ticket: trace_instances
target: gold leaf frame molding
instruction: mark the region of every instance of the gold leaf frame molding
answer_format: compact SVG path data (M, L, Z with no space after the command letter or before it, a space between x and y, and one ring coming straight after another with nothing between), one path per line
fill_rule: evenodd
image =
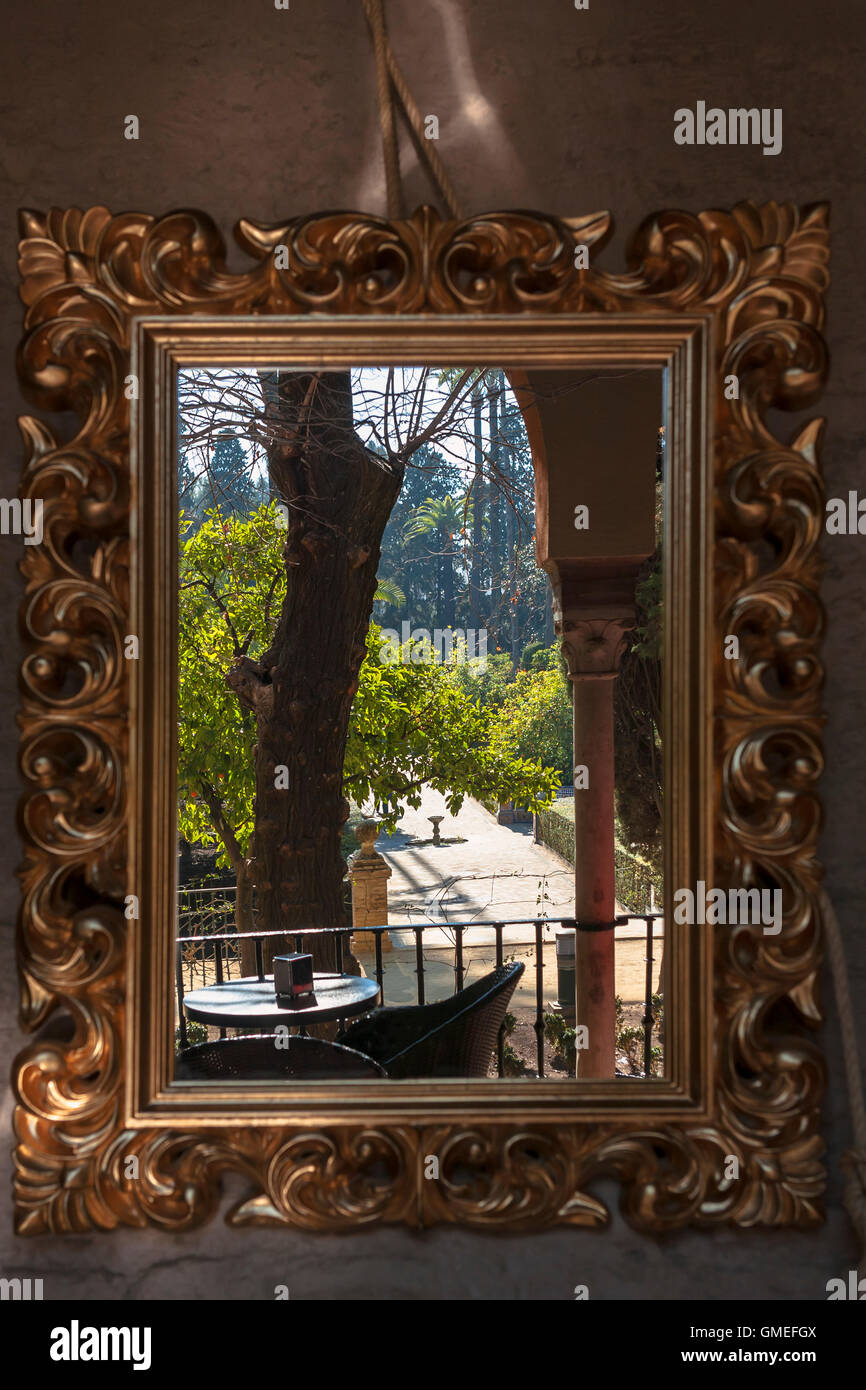
M611 231L607 214L569 220L520 211L445 222L427 207L398 222L353 213L312 216L269 227L241 220L235 233L253 268L230 274L218 228L201 212L113 216L103 207L23 214L19 265L26 319L18 370L27 398L44 411L72 411L78 422L69 439L33 416L20 420L27 450L22 496L43 500L43 542L25 547L21 726L23 897L19 934L22 1027L36 1036L16 1060L16 1217L20 1233L81 1232L147 1224L178 1232L206 1219L219 1205L223 1172L241 1172L249 1186L228 1221L336 1230L383 1222L456 1223L493 1231L604 1223L609 1213L589 1188L600 1175L621 1178L623 1211L637 1228L659 1233L690 1224L810 1225L820 1220L824 1176L818 1118L825 1070L809 1031L821 1021L815 991L820 954L817 778L821 772L818 553L824 508L817 456L822 422L807 423L789 445L775 438L766 419L771 408L801 409L819 395L828 367L822 331L828 255L827 207L742 203L730 211L652 215L631 239L625 274L600 270L593 259ZM485 330L494 349L498 325L522 320L527 344L549 331L592 337L614 361L618 339L680 353L671 444L690 432L686 493L705 463L716 535L704 536L708 577L706 802L716 882L782 888L784 920L779 936L751 927L693 928L678 957L688 1017L670 1021L671 1081L632 1083L470 1083L413 1098L396 1083L365 1106L324 1090L314 1099L267 1093L233 1109L232 1094L169 1084L170 1026L148 1035L147 1016L160 1007L148 961L170 948L147 942L145 922L125 920L128 837L146 837L142 807L158 803L160 768L145 768L150 792L135 785L135 698L122 641L137 619L130 593L130 544L147 547L134 508L147 479L148 448L170 450L170 408L152 399L170 380L153 361L219 318L272 326L277 316L356 344L396 315ZM148 383L130 421L129 376L137 370ZM159 553L135 561L159 589ZM724 635L740 636L740 660L723 659ZM438 1157L439 1178L424 1177L428 1155ZM288 268L276 268L275 246L288 247ZM140 487L130 472L137 447L142 457Z

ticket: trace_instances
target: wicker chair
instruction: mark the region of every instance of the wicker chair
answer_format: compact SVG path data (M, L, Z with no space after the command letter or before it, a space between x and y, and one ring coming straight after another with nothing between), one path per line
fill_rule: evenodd
M524 968L521 962L497 968L457 994L429 1005L379 1008L338 1035L338 1043L360 1050L383 1066L389 1076L396 1079L457 1077L486 1078L508 1004Z
M366 1079L382 1077L385 1073L382 1067L372 1059L346 1047L315 1038L290 1035L283 1040L284 1046L276 1048L274 1034L245 1036L200 1044L184 1050L176 1056L175 1080L221 1079L264 1080Z

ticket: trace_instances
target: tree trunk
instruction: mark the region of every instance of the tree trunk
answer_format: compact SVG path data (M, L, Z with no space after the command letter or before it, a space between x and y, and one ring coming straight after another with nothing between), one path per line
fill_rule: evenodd
M236 892L235 923L238 932L249 933L255 929L252 905L254 884L253 880L251 859L244 859L236 869L236 878L237 888ZM254 942L248 938L241 942L241 953L242 973L245 976L257 974L257 966Z
M516 534L514 508L509 500L506 515L506 546L508 570L506 580L506 592L508 597L509 637L508 641L512 665L512 675L516 672L519 662L517 609L516 600Z
M442 621L444 626L453 628L455 621L455 589L454 566L454 547L453 536L447 530L442 537L442 553L443 575L442 589L443 593Z
M553 605L553 592L549 580L548 582L545 599L545 611L543 640L546 646L551 646L555 639L555 623Z
M501 452L499 445L499 394L503 387L503 373L497 372L489 374L488 382L489 430L489 447L491 463L488 504L489 511L491 583L490 614L495 616L496 629L494 647L503 647L502 600L501 514L502 501L499 467Z
M255 927L252 908L253 882L250 859L244 856L234 831L226 819L221 799L216 788L203 780L200 784L203 798L207 804L213 825L219 835L229 859L236 879L235 928L240 934L253 931ZM251 941L245 939L241 944L242 974L256 974L255 948Z
M402 482L402 466L369 455L354 433L350 375L346 372L309 373L262 373L266 446L273 492L289 511L286 551L287 592L271 646L258 664L244 657L233 666L227 678L241 701L255 712L257 722L255 848L254 871L259 929L294 933L344 924L341 884L345 870L339 839L350 808L342 793L342 773L349 718L371 614L382 535ZM309 941L317 969L334 969L334 938ZM283 947L269 943L266 962Z
M484 461L482 427L482 407L483 395L479 386L473 392L473 422L475 470L472 488L473 504L471 542L470 587L470 606L472 619L479 629L484 626L482 579L482 559L484 504L484 480L483 465Z

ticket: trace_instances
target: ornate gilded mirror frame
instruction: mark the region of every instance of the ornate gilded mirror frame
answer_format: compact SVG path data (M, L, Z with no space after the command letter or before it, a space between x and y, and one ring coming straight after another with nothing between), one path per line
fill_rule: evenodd
M824 511L817 453L823 422L810 420L787 445L770 432L768 410L806 407L820 393L828 365L822 332L828 256L827 208L748 204L694 216L672 211L648 218L632 240L624 275L584 266L576 246L595 254L611 233L607 214L566 221L519 211L444 223L428 208L403 221L336 213L267 226L241 221L236 238L257 264L233 275L217 227L200 212L113 216L104 208L23 214L20 264L27 323L18 366L25 393L41 409L75 412L78 430L68 439L32 416L20 421L28 452L21 495L43 501L43 542L26 547L21 769L29 786L20 811L26 850L19 940L23 1028L40 1034L16 1059L16 1213L20 1233L103 1230L125 1225L185 1229L210 1217L219 1203L223 1170L241 1171L252 1185L228 1220L334 1230L383 1222L454 1222L489 1230L603 1224L609 1213L588 1187L601 1174L622 1178L624 1211L635 1226L659 1233L691 1223L809 1225L819 1221L823 1172L818 1124L824 1065L806 1030L819 1024L818 777L821 772L818 553ZM674 551L690 563L670 592L683 592L696 574L713 578L681 612L713 615L680 645L685 665L671 679L711 690L675 777L674 826L685 872L713 845L715 882L782 888L785 923L777 937L754 927L687 928L678 942L669 1078L638 1090L629 1082L493 1086L482 1101L470 1083L353 1092L324 1087L313 1098L259 1088L241 1105L235 1092L170 1084L170 1031L160 1013L167 944L155 912L127 922L123 905L132 881L165 893L152 876L163 763L142 761L169 735L158 663L124 661L124 635L166 643L157 579L166 558L146 518L167 499L159 492L173 441L169 396L178 363L223 360L234 346L270 362L295 340L342 362L400 338L459 353L462 323L476 361L603 361L668 366L673 472L688 525ZM739 635L741 659L724 660L723 638ZM439 1180L424 1178L426 1156L439 1158ZM288 269L276 268L276 246L288 247Z

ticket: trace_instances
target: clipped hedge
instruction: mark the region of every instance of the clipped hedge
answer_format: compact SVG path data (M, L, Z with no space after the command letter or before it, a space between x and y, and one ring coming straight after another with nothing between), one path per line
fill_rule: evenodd
M650 862L617 841L615 845L615 889L618 902L633 912L647 912L650 905L650 886L654 887L656 907L660 909L663 898L663 881L661 875ZM561 799L536 815L538 840L553 850L569 863L574 865L574 803L569 799Z
M536 813L536 823L538 840L553 850L573 865L575 856L574 837L574 817L573 802L564 799L552 806Z

